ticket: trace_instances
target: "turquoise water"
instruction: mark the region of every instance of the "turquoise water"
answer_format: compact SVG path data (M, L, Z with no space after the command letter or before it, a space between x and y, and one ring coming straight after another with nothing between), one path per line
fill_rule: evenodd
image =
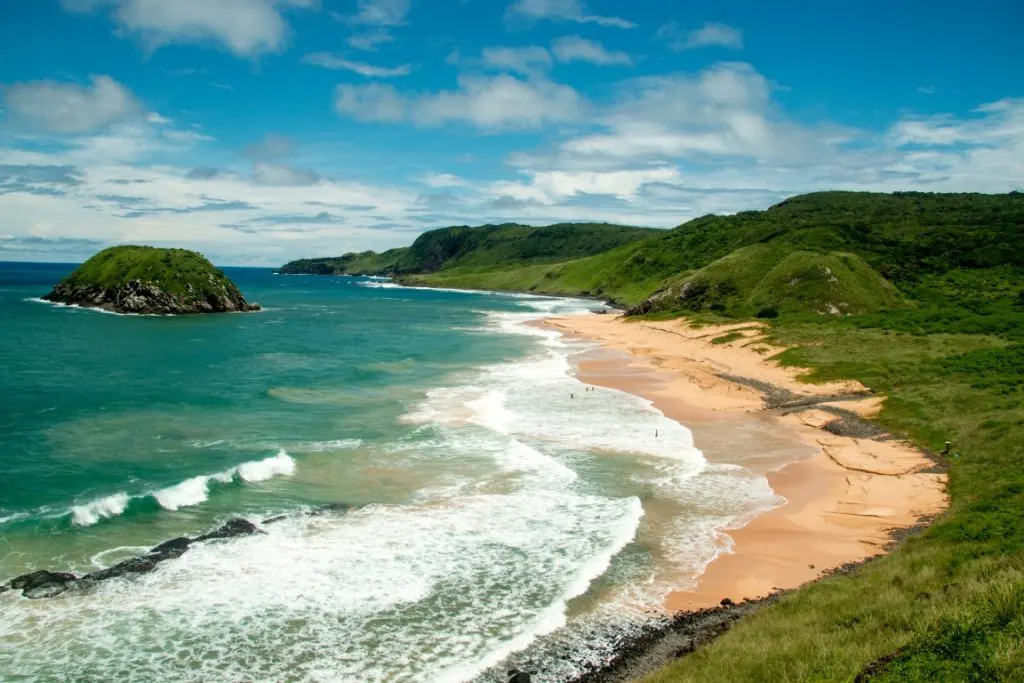
M553 313L584 312L598 305L585 301L405 288L370 279L279 276L258 269L226 269L248 298L266 307L262 313L195 317L120 316L37 301L71 266L0 263L0 581L37 568L86 572L106 567L174 536L199 534L234 516L262 520L335 502L356 506L348 512L312 517L293 514L259 536L202 544L150 574L35 602L9 592L0 596L0 680L284 681L491 681L493 668L526 661L544 670L539 680L564 680L622 629L634 627L663 594L660 576L694 576L722 547L721 529L776 502L762 476L741 467L708 464L684 426L667 419L637 397L605 389L586 391L573 375L573 360L591 348L525 324ZM557 656L567 646L577 653L573 662Z

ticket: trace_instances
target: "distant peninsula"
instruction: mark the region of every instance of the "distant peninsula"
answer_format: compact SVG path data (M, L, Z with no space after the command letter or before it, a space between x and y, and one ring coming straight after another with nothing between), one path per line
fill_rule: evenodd
M118 313L167 315L259 311L261 306L246 301L234 283L199 253L182 249L167 249L144 246L118 246L103 250L84 263L43 298L47 301L100 309Z

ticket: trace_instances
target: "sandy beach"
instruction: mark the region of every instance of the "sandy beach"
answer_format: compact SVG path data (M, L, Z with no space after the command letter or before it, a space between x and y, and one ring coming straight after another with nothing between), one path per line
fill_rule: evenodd
M770 358L782 349L767 344L757 323L695 327L684 321L627 321L619 315L590 315L547 319L544 324L569 336L599 341L602 349L586 356L576 368L581 381L626 391L647 398L666 415L692 428L697 447L710 459L728 463L738 452L761 448L767 452L762 467L774 492L786 501L727 534L730 550L709 564L694 586L683 586L667 595L665 607L676 612L718 605L725 597L735 601L766 596L775 590L793 588L819 577L830 569L884 552L893 530L908 527L943 510L947 504L945 477L923 453L863 420L877 414L883 401L856 382L807 383L799 381L800 370L781 366ZM770 421L780 443L751 444L742 440L743 425L753 420ZM728 334L735 338L723 344L711 342Z

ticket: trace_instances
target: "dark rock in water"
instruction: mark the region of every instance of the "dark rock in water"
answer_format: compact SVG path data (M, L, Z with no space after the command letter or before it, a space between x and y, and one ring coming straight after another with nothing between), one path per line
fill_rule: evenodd
M357 506L344 503L329 503L316 508L310 515L317 516L333 513L345 513L359 506Z
M517 670L512 670L508 672L510 676L508 683L531 683L532 678L530 673Z
M310 511L278 515L262 520L263 525L276 523L295 516L320 516L332 513L344 513L358 506L342 503L330 503L318 507Z
M77 575L64 572L52 572L42 570L17 577L10 582L10 589L21 590L24 597L35 599L53 597L62 593L69 589L78 579Z
M235 518L230 520L219 528L207 534L200 536L193 541L195 542L251 535L258 533L262 533L253 523L245 519L239 518Z
M177 537L153 547L146 556L155 562L160 562L179 557L185 553L193 542L189 537Z
M4 585L0 585L0 594L2 594L11 590L8 586Z
M44 570L40 570L35 572L17 577L10 582L10 588L17 590L25 590L48 583L63 582L72 582L77 580L78 578L75 574L62 572L52 572Z
M282 521L291 517L293 515L286 514L282 514L261 520L261 524L266 525L271 524Z
M83 580L92 581L103 581L124 576L128 574L137 574L146 573L152 571L156 568L157 563L152 560L144 557L136 557L119 563L106 569L92 573L83 578Z

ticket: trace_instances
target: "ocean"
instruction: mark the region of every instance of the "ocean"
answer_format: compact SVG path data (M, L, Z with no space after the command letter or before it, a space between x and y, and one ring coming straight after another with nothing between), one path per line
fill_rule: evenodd
M537 672L536 681L564 681L607 656L618 637L651 623L668 588L692 582L729 541L722 531L778 503L762 473L705 459L687 427L665 417L642 398L578 382L573 365L594 347L529 324L546 316L598 310L597 302L534 296L404 288L380 279L275 275L267 269L224 269L261 313L184 317L123 316L50 304L37 299L75 266L0 262L0 582L39 568L84 573L111 566L176 536L201 534L234 517L249 518L266 533L200 544L152 572L41 600L0 593L0 680L13 681L497 681L516 665ZM320 515L301 514L327 505L343 506Z

